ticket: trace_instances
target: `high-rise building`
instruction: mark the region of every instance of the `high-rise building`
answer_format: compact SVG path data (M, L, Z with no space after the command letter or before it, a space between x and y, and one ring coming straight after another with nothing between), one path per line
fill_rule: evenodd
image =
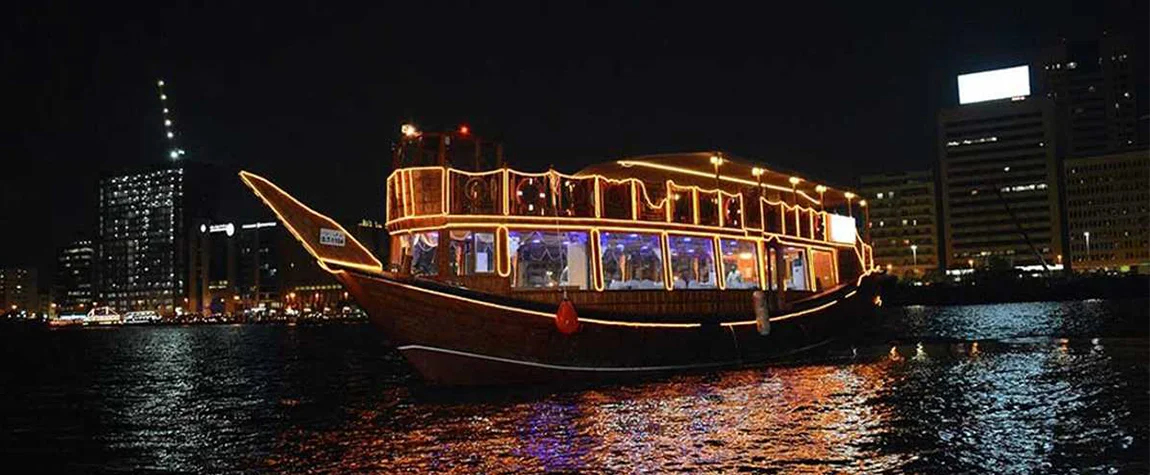
M1029 96L1029 74L1024 72L1012 77L993 77L1002 70L991 72L987 84L967 80L965 86L976 91L964 91L963 75L959 77L960 106L939 111L939 167L945 249L944 263L948 270L989 265L998 260L1016 267L1045 265L1052 269L1058 268L1062 247L1058 186L1058 169L1054 107L1049 98ZM962 100L964 94L975 99Z
M222 176L215 167L189 162L183 162L172 166L156 167L104 178L100 182L98 203L96 287L98 304L111 306L118 311L152 310L165 315L171 314L185 303L183 299L196 283L191 277L187 242L191 233L198 232L199 224L211 221L216 212L216 204Z
M860 178L860 194L868 201L871 242L873 247L875 265L886 268L892 274L910 278L922 277L926 272L938 269L938 244L937 209L934 177L932 172L928 170L865 176Z
M199 231L189 242L190 268L193 278L198 284L190 288L188 311L203 313L226 313L231 314L263 305L274 307L279 298L283 273L281 269L283 261L279 251L284 240L293 238L275 222L256 222L237 225L233 223L201 224Z
M8 268L0 268L0 308L0 314L11 312L38 312L40 307L37 278L38 274L35 268L12 267Z
M1039 91L1054 102L1058 125L1058 140L1065 157L1077 157L1103 155L1135 147L1139 140L1135 72L1135 61L1139 59L1128 40L1119 36L1104 36L1100 39L1087 41L1064 41L1043 51L1034 65L1035 77Z
M55 284L56 288L57 308L58 313L81 313L89 309L95 299L94 288L94 272L95 244L89 240L79 240L61 249L58 256L56 279Z
M1067 222L1071 268L1076 271L1112 270L1150 272L1150 153L1145 149L1101 156L1069 159L1065 161L1065 189Z

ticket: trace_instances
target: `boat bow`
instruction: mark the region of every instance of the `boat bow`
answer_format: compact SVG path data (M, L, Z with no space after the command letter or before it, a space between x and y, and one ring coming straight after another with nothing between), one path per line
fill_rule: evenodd
M380 261L337 222L311 209L268 180L252 173L241 171L240 178L272 210L291 233L320 264L325 270L332 271L332 266L355 269L381 275L383 269Z

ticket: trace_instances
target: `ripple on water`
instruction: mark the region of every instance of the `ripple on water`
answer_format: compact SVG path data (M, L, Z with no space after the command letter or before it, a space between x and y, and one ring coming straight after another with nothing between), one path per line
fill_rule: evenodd
M1147 369L1147 338L1109 338L1122 320L1095 303L920 308L900 311L907 322L858 348L857 357L798 365L679 376L658 381L553 393L524 387L487 391L414 392L406 366L368 326L294 327L173 327L36 333L5 341L5 355L27 361L29 370L2 375L3 456L81 471L93 469L210 472L259 471L289 472L352 471L390 473L627 472L715 472L742 471L898 473L980 472L1027 473L1050 471L1145 472L1150 384ZM1074 315L1089 315L1095 326L1067 322Z

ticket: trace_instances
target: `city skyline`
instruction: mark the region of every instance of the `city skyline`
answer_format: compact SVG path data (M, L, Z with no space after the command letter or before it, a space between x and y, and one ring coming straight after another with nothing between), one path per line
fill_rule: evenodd
M678 11L679 22L701 25L698 33L653 24L626 34L617 32L644 16L642 12L512 12L505 25L461 22L472 11L414 12L407 16L461 27L444 37L421 37L414 25L395 25L391 33L376 31L379 14L352 21L342 12L326 12L317 23L349 25L336 31L306 29L305 14L179 9L131 14L158 21L122 30L78 20L80 11L36 11L44 24L16 30L26 70L15 76L16 85L48 97L16 101L32 119L14 134L10 155L41 158L4 178L5 226L50 230L53 244L42 252L0 254L0 263L38 267L48 276L57 249L80 237L93 238L97 176L166 160L154 80L167 79L178 129L190 159L276 172L275 177L346 222L382 216L382 184L398 124L409 119L431 130L466 123L479 133L503 138L511 163L536 170L552 164L570 171L600 160L644 152L726 149L786 167L801 165L828 181L851 184L855 175L930 167L936 155L934 113L956 102L955 74L1027 63L1034 53L1058 38L1097 35L1144 6L1121 2L1105 5L981 6L965 13L936 7L891 12L843 11L810 24L782 25L767 31L722 20L722 35ZM305 186L315 161L340 161L330 178L358 191L354 196L324 195ZM88 34L100 40L83 47L81 62L57 61ZM207 38L197 27L205 18L221 22L218 34ZM582 27L590 20L616 25L606 34ZM616 41L633 34L638 44L616 48ZM63 36L50 35L60 25L79 27ZM252 26L226 17L263 18ZM357 49L370 40L387 47ZM5 236L5 249L14 249L15 237ZM358 209L353 203L378 203L375 208ZM534 36L546 39L536 45L521 38ZM667 72L701 71L667 78ZM515 23L531 13L541 18ZM124 13L108 10L94 18Z

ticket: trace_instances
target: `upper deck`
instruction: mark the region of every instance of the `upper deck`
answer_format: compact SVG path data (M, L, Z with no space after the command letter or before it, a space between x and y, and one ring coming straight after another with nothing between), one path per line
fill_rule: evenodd
M860 235L853 215L866 210L852 192L819 184L792 173L719 153L705 152L637 157L597 164L571 175L556 171L524 172L506 167L497 146L487 146L496 153L482 156L482 142L466 133L413 134L406 134L396 154L395 171L387 177L386 226L392 237L389 268L398 275L429 279L499 294L514 293L518 298L547 299L554 295L530 291L560 288L578 291L679 289L712 290L759 288L793 299L829 291L854 282L873 268L871 248ZM620 293L610 301L629 298Z
M421 166L395 170L387 179L387 228L392 232L485 225L559 227L568 226L596 226L608 229L689 232L735 237L756 236L840 247L869 248L858 232L853 216L860 203L853 202L853 193L814 184L799 177L754 166L738 160L724 159L714 167L709 153L698 153L619 160L593 166L571 175L553 171L530 173L504 168L482 172L465 171L443 166ZM717 172L706 173L698 163L705 163Z

